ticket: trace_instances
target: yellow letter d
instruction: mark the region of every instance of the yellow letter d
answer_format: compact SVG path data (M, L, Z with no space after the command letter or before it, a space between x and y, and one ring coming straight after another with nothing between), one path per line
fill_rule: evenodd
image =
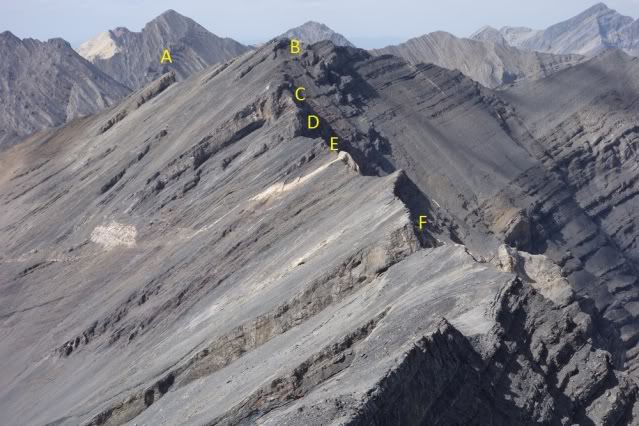
M317 129L319 126L319 117L315 115L309 115L308 118L308 129Z

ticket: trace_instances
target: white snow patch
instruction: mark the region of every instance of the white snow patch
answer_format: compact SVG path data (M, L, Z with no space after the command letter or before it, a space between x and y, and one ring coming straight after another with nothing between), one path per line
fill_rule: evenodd
M109 250L113 249L119 246L132 247L136 244L137 231L135 226L122 224L113 221L111 224L104 226L99 226L94 229L90 238L92 242L102 245L104 249Z

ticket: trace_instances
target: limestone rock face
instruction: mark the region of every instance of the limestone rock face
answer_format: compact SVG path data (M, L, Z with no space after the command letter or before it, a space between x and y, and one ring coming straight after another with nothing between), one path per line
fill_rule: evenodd
M546 298L561 306L566 305L574 300L574 294L567 279L563 276L561 268L551 260L545 256L541 255L532 255L526 252L522 252L505 245L499 247L497 254L493 260L493 263L506 272L516 273L521 279L528 282Z
M375 55L390 54L401 57L415 64L422 63L432 63L441 67L453 70L459 70L467 76L489 88L493 88L523 80L543 78L556 72L574 65L584 59L578 55L556 55L541 53L518 49L507 45L504 40L486 28L481 35L477 35L477 40L461 39L445 32L436 32L413 39L399 45L370 51Z
M47 128L58 126L72 119L93 114L104 108L112 105L129 93L129 89L112 79L76 53L67 42L61 39L54 39L44 42L32 39L20 39L7 31L0 34L0 54L3 59L0 64L0 149L34 132Z
M321 41L291 60L286 42L275 42L180 81L169 72L116 107L39 135L0 154L0 251L0 360L0 410L3 425L213 424L316 425L333 424L637 424L636 306L637 290L633 198L637 95L637 62L622 53L593 59L541 80L494 92L458 72ZM309 112L320 116L321 128L309 131L305 124ZM295 102L293 92L303 85L311 102ZM339 154L328 150L329 137L339 136ZM425 229L417 225L421 215L429 217Z
M123 84L133 89L137 89L156 79L161 75L171 71L175 72L178 79L183 79L213 64L224 62L251 49L229 38L221 38L211 33L191 19L183 16L173 10L169 10L148 23L141 32L132 32L125 28L118 28L99 34L81 45L78 52L104 72ZM169 49L174 63L160 63L164 49Z

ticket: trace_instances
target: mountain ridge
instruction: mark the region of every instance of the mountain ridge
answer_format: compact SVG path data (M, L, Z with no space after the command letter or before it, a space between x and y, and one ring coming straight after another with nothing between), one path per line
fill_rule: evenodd
M0 377L0 411L10 414L9 422L108 425L130 422L162 425L267 422L297 425L344 421L361 424L500 422L514 425L523 418L540 423L602 423L637 419L636 357L631 356L637 337L635 305L626 302L637 295L634 245L621 255L621 241L631 242L635 231L615 233L612 205L625 213L635 202L614 188L632 190L636 153L626 149L636 135L634 94L634 62L623 56L615 59L631 65L594 94L571 88L590 107L584 123L584 139L601 140L590 152L566 138L580 129L571 110L540 127L518 94L536 93L540 103L573 73L593 76L606 61L585 63L496 93L458 72L321 41L291 61L286 42L269 44L180 82L167 74L120 106L44 134L0 156L0 207L4 245L1 255L4 330L0 351L8 372ZM603 108L616 83L632 88L619 108ZM603 191L583 186L584 172L611 184ZM308 129L305 120L310 113L320 116L320 129ZM294 90L302 85L311 103L295 101ZM594 168L579 167L582 155L595 155ZM327 139L337 134L340 154L328 150ZM425 230L416 226L420 214L430 218Z
M591 57L608 48L620 48L631 54L636 55L639 44L639 33L636 29L639 25L639 20L621 14L602 3L598 3L571 18L550 26L544 30L534 30L523 27L504 27L499 31L507 43L515 47L549 53L560 54L578 54ZM495 36L480 29L470 37L474 39L481 40Z
M505 43L457 38L451 34L439 31L411 39L400 45L370 50L374 55L391 54L396 55L416 64L421 62L434 64L449 69L458 69L466 75L487 87L494 88L521 80L543 78L557 71L574 65L580 62L584 58L577 55L555 55L532 52L511 47ZM486 35L485 39L495 38Z

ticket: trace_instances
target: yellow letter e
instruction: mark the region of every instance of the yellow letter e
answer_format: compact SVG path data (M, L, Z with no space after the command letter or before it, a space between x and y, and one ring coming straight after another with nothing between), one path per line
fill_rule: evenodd
M332 137L330 138L329 149L331 151L338 151L337 147L338 141L339 140L338 137Z

